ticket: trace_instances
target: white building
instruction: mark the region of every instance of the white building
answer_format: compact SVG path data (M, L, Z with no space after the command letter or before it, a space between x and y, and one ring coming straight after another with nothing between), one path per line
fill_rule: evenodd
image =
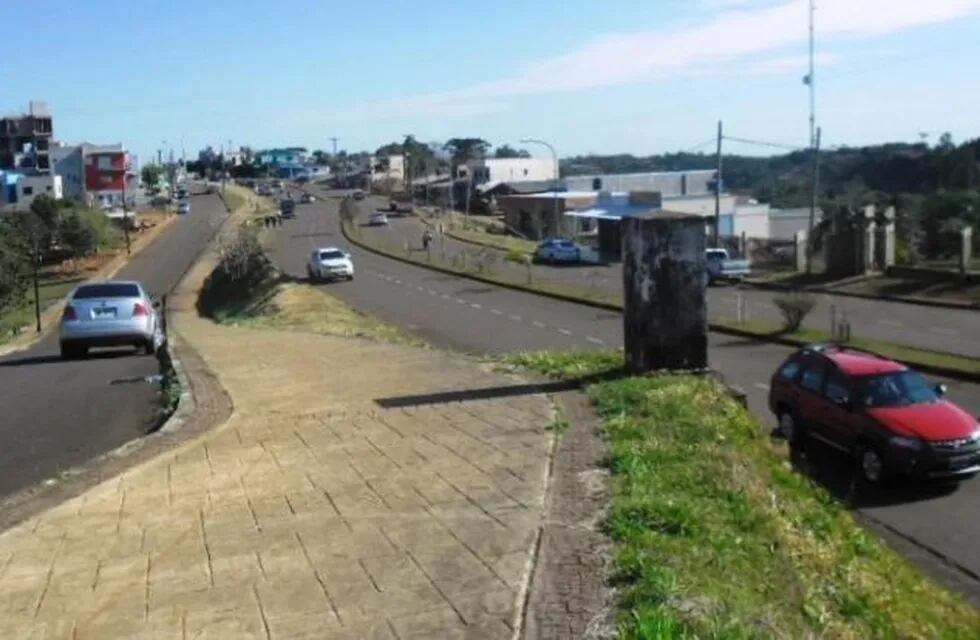
M62 177L54 174L39 174L37 175L18 175L14 186L16 198L11 202L0 201L3 212L28 211L35 198L41 195L46 195L56 200L63 199Z
M477 185L539 181L550 181L556 179L556 169L553 158L531 158L489 158L471 161L457 167L457 177L463 179L467 178L472 174L473 182Z
M395 185L403 185L405 180L405 156L400 154L393 154L380 158L371 158L371 182L390 181Z

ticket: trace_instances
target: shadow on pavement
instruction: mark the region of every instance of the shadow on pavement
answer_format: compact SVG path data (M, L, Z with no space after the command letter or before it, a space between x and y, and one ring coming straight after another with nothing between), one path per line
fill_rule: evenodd
M854 459L811 438L790 450L790 460L795 470L819 484L850 509L858 509L912 503L935 499L948 495L957 489L957 485L953 483L918 481L911 479L896 479L881 486L872 485L862 480Z
M615 369L603 373L562 381L521 384L449 391L405 396L399 396L375 399L375 403L386 409L469 401L474 400L483 400L546 393L553 393L574 390L593 383L613 379L627 375L625 369Z
M15 367L70 362L81 362L87 360L102 360L133 356L138 352L131 349L114 350L91 352L87 355L79 358L67 359L62 358L59 354L50 354L17 358L5 360L0 360L0 367Z

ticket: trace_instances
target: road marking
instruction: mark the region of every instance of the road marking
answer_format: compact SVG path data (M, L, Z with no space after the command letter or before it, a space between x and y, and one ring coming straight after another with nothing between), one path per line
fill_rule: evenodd
M470 306L475 309L482 309L482 305L481 305L477 303L472 303Z
M447 294L441 294L441 296L440 297L446 300L450 300L451 298L451 296Z
M429 289L431 290L428 290L429 295L430 295L434 296L438 294L437 293L436 291Z
M754 386L760 389L765 391L769 391L770 387L769 385L764 383L759 382L755 382Z
M421 292L422 291L424 291L424 287L416 285L416 289Z
M599 345L603 345L606 343L602 340L591 336L589 336L585 338L588 342Z
M509 318L514 321L519 322L523 320L521 316L517 315L510 315Z
M466 301L460 298L455 298L455 301L460 304L467 304Z
M537 321L533 321L532 324L537 327L540 328L545 328L546 325L544 323Z
M942 335L953 336L958 335L958 332L954 330L938 327L932 327L928 330L931 332Z
M502 315L502 313L500 310L496 309L490 309L491 313L495 315Z
M557 331L562 334L568 336L574 335L572 333L572 332L566 329L559 328Z
M879 324L896 327L900 327L903 326L901 322L885 319L880 319L876 321Z
M399 279L394 279L393 282L400 285L403 282Z

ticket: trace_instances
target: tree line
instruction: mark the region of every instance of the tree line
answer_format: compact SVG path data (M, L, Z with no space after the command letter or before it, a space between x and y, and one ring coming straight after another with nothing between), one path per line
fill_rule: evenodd
M48 263L89 257L105 247L118 243L119 233L103 213L69 200L56 200L46 195L40 195L34 199L29 210L6 214L0 218L0 314L24 303L32 280L41 266Z

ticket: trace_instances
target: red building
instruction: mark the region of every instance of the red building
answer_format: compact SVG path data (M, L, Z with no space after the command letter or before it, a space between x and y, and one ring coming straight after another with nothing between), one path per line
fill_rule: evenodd
M128 155L125 150L112 150L100 149L91 151L85 154L84 159L85 189L89 198L93 201L107 205L121 203L124 186L124 175L129 178L125 184L126 191L134 188ZM131 194L127 194L127 200L131 199Z

